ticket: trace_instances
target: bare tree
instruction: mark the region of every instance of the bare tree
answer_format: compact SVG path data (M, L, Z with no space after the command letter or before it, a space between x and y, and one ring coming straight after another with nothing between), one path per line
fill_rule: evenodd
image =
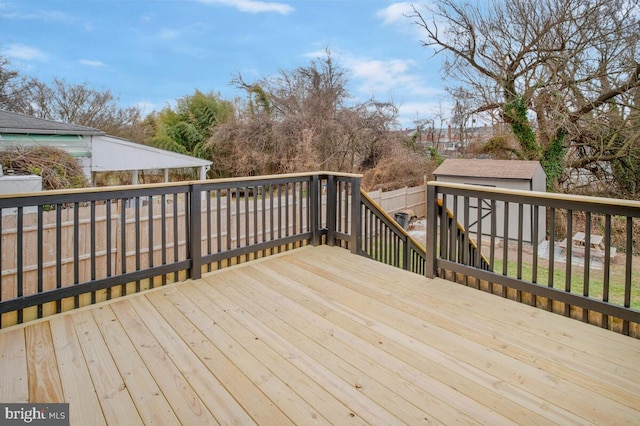
M458 82L458 88L470 102L474 113L490 113L509 124L518 142L518 158L541 160L551 182L558 182L565 168L589 168L595 172L610 169L602 164L628 157L630 150L638 143L637 94L640 83L640 66L637 61L640 36L638 21L638 0L493 0L477 5L451 0L436 0L434 8L414 9L411 17L427 34L423 45L434 49L435 54L445 54L444 72L450 81Z
M10 69L9 61L5 58L0 56L0 109L20 113L30 113L30 103L32 92L38 83L33 79L22 76L16 71Z
M91 88L86 84L74 84L68 83L64 80L55 78L50 86L38 81L35 91L33 89L29 113L37 117L79 125L92 127L103 131L111 135L134 139L138 134L141 121L141 112L138 106L123 108L118 105L118 101L109 90L99 91Z
M326 57L311 62L309 66L298 68L292 71L281 71L278 75L263 79L255 83L247 83L239 74L233 83L246 90L248 97L246 108L239 113L235 122L220 126L209 141L209 145L213 152L221 153L236 164L231 171L220 164L219 170L235 175L244 174L289 172L314 169L352 172L377 165L381 155L380 147L390 135L390 130L398 114L394 105L373 100L350 104L345 72L337 65L328 51ZM232 148L235 154L229 154L228 148Z
M0 56L0 109L31 115L37 117L79 125L93 127L112 135L143 142L145 138L140 109L136 106L123 108L118 105L118 99L113 96L109 90L99 91L91 88L86 84L71 84L61 79L56 79L49 85L27 76L22 76L16 71L10 69L9 61L5 58Z

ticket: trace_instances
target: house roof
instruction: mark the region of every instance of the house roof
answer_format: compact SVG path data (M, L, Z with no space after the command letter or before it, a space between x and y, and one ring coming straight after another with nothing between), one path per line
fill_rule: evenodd
M0 133L19 134L45 134L49 135L60 134L87 135L104 135L105 132L89 127L63 123L31 116L23 114L0 110Z
M533 178L536 173L542 167L538 161L506 160L472 159L447 159L433 172L434 176L451 176L500 179L529 180Z

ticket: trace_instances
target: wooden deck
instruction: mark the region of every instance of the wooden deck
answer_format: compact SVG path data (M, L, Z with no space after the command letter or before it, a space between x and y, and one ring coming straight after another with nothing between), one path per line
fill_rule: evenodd
M70 402L71 425L200 424L456 424L637 424L640 418L640 341L442 280L432 280L362 258L337 247L308 247L208 274L202 280L185 282L0 331L0 402Z

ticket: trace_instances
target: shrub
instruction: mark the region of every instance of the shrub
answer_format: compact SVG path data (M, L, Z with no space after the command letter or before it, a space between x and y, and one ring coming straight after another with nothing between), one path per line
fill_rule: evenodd
M63 150L57 148L42 146L37 147L23 148L16 148L0 151L0 163L4 171L13 170L14 174L21 175L34 174L42 177L43 189L48 190L61 189L80 188L89 186L79 161L70 154Z

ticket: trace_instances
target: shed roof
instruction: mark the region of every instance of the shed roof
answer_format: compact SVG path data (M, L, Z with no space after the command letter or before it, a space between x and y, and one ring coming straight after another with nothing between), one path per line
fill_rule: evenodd
M18 113L0 110L0 133L17 134L45 134L49 135L60 134L87 135L104 135L105 132L86 126L82 126L58 122Z
M452 176L502 179L527 180L531 180L541 167L539 161L507 160L469 159L447 159L433 172L434 176Z

